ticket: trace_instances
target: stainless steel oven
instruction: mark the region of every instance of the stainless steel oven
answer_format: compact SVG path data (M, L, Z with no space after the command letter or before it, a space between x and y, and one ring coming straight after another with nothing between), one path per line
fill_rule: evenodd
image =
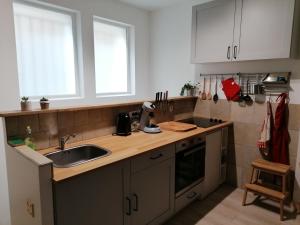
M205 136L198 136L193 138L176 143L176 152L175 175L175 187L176 197L180 196L191 188L200 183L204 180L205 172L205 147L206 143L205 140Z

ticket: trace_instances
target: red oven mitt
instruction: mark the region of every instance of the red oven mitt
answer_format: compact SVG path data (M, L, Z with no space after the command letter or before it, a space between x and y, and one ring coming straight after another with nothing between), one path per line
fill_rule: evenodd
M235 82L233 78L228 78L230 79L223 80L222 83L223 88L222 89L227 99L227 100L231 101L230 100L236 101L239 96L240 91L241 89L239 85Z

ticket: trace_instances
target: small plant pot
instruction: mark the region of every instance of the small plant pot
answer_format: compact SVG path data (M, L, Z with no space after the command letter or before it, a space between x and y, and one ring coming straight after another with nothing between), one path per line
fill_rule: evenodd
M31 102L20 102L21 107L21 111L27 111L31 110Z
M40 102L40 106L42 110L49 109L50 102L45 102L47 101L43 102Z
M187 96L194 96L195 94L195 89L188 89L190 90L186 90Z

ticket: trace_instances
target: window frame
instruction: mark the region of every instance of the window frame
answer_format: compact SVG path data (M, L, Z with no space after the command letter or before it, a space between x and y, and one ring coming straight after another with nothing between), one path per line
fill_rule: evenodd
M48 3L31 0L13 0L13 3L22 4L26 6L34 7L40 9L46 10L62 14L70 16L72 21L72 27L73 45L74 55L75 89L75 94L65 95L53 95L31 96L27 96L33 101L39 101L41 97L45 97L51 100L60 100L79 99L83 97L83 88L82 67L83 69L82 62L82 52L80 43L81 37L80 30L81 32L80 21L80 12L75 10ZM22 98L21 91L21 85L19 77L19 69L17 66L18 72L19 94Z
M135 46L134 42L135 34L134 26L132 25L117 21L93 15L93 21L92 19L93 25L93 46L94 54L95 86L95 90L96 98L111 97L132 96L136 95L135 94L135 56L134 52L135 50ZM117 27L124 28L125 28L126 32L126 38L127 60L127 92L113 92L97 93L96 78L96 73L95 46L95 28L94 23L96 22L101 23Z

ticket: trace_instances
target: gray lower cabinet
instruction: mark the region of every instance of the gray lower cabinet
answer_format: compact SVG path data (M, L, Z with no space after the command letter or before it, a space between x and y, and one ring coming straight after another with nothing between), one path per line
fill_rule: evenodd
M170 217L174 211L174 198L175 160L175 145L169 145L147 154L143 155L132 160L131 188L132 198L132 208L131 225L152 225L161 223ZM140 170L136 169L140 168Z
M128 207L128 201L126 200L126 196L129 191L130 165L129 161L118 163L91 171L75 177L54 184L55 224L58 225L119 225L128 224L129 217L125 212L130 210Z
M161 223L170 217L174 213L175 157L175 145L168 145L138 156L132 159L120 162L94 170L54 184L55 225L152 225Z
M133 205L133 213L131 219L131 224L135 225L158 224L167 218L173 213L174 197L174 189L172 184L173 178L172 176L173 172L173 161L174 160L170 159L165 161L132 175L132 181L131 181Z

